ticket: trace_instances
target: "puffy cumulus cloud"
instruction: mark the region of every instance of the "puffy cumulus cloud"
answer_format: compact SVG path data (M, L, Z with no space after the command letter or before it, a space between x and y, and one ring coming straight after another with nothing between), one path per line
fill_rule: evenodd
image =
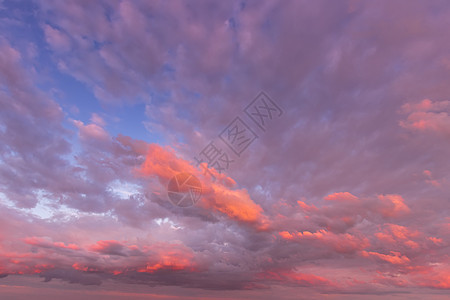
M209 195L204 196L205 201L202 201L201 205L207 208L219 211L234 219L256 225L260 229L266 229L269 224L269 221L265 215L263 209L251 199L246 189L233 190L222 185L213 184L212 187L213 192Z
M328 201L325 206L317 206L306 203L306 199L297 202L296 214L290 216L291 220L275 223L278 229L282 229L278 232L279 240L285 242L284 247L292 247L290 251L304 251L302 258L314 259L318 257L339 257L344 260L350 259L366 270L377 270L376 276L372 276L361 270L351 270L357 275L354 282L342 282L340 277L328 276L329 281L338 282L340 289L355 290L359 288L371 289L363 286L370 281L401 287L409 287L417 285L418 278L427 278L428 285L422 286L433 287L430 283L431 278L439 278L435 286L441 285L445 286L446 279L442 274L442 268L448 265L448 260L443 256L446 247L440 239L446 235L439 232L434 232L434 237L431 232L423 232L424 228L412 222L411 226L404 226L397 223L383 223L383 221L396 220L405 222L405 215L399 214L385 214L384 207L401 200L402 204L405 200L399 195L376 195L371 197L357 197L361 201L343 202ZM344 232L337 231L335 225L346 215L356 215L355 221L342 228ZM402 280L397 280L395 274L402 274ZM434 257L426 257L429 252L436 253ZM313 246L314 254L306 249ZM387 203L383 197L389 197ZM341 207L346 202L345 209ZM334 286L328 285L329 289Z
M187 161L176 156L173 150L164 148L156 144L149 145L145 160L139 172L145 176L157 176L160 182L166 186L170 179L178 173L187 172L195 175L202 179L202 196L198 206L205 209L220 212L232 219L255 225L261 229L267 228L269 224L268 220L264 213L263 209L251 199L246 189L235 189L236 182L232 179L212 168L208 169L206 173L202 168L208 168L207 165L197 168L193 166Z
M163 242L143 243L137 240L132 243L130 241L98 240L94 237L86 238L95 226L99 226L98 220L92 220L92 223L83 229L72 227L80 222L86 223L87 220L73 220L65 222L57 221L46 221L38 219L33 216L28 216L35 224L35 236L26 237L26 233L19 229L29 224L26 218L5 208L10 222L15 224L8 227L10 231L7 236L2 236L1 259L1 274L40 274L48 280L56 278L83 284L92 284L92 278L97 285L106 279L120 274L130 276L139 273L154 273L163 270L185 270L192 271L197 268L198 263L193 251L189 248L179 243L167 243ZM51 233L51 227L59 225L61 230L58 236L54 233L52 238L43 236ZM108 227L114 225L111 221L106 221Z
M93 123L86 125L82 122L77 120L74 120L73 122L75 126L79 129L79 135L81 139L92 140L107 140L110 138L108 133L100 126L94 123Z
M404 199L399 195L379 195L378 198L381 202L381 207L380 205L381 213L386 217L397 217L406 214L408 214L410 211L409 207L404 203Z
M348 261L366 259L362 264L378 266L382 272L396 271L384 269L383 263L401 267L410 266L417 268L413 258L392 250L387 252L371 250L373 238L365 234L364 219L355 219L346 225L343 233L325 229L319 229L326 218L332 224L335 219L348 222L347 218L356 213L374 222L377 218L370 209L383 204L384 198L376 197L354 201L357 197L345 192L331 195L339 197L350 197L351 201L343 201L346 205L340 208L341 201L329 201L331 206L320 207L300 201L295 209L305 214L303 230L298 229L298 225L279 232L280 240L272 229L280 226L278 220L265 216L261 207L253 202L245 189L233 189L235 181L217 173L219 180L214 182L209 178L203 178L201 172L167 148L134 140L129 137L119 136L115 140L125 149L143 157L140 167L135 169L134 175L140 177L157 176L158 184L165 183L177 172L190 171L204 179L205 191L202 202L193 209L220 214L238 222L222 223L203 218L204 214L186 215L151 198L134 202L133 198L129 199L131 206L138 205L137 209L149 213L144 218L156 220L156 215L150 213L155 208L158 214L172 220L150 223L137 227L123 217L128 214L132 218L140 218L138 211L127 211L118 203L114 213L117 219L105 215L99 224L99 217L93 215L78 219L49 221L33 220L38 224L28 237L25 232L18 233L28 222L14 210L9 210L9 233L2 239L14 242L8 246L2 243L2 274L39 274L47 281L57 279L87 285L97 285L108 279L124 283L138 283L156 285L179 285L211 289L256 289L281 284L291 286L311 287L319 291L335 291L353 289L356 284L340 283L338 273L330 278L312 273L302 272L303 262L324 257L340 257ZM388 244L397 239L401 241L420 236L419 232L394 224L388 224L384 233L392 235L391 240L380 238ZM102 239L103 236L113 237L126 236L131 233L137 237L132 240ZM206 226L198 236L187 226ZM118 150L113 141L106 149L113 153ZM402 197L388 195L389 205ZM61 227L58 234L51 234L53 225ZM314 254L305 249L315 247ZM390 218L380 211L378 216ZM338 264L328 268L339 270ZM148 236L147 229L151 228L152 236ZM284 241L292 242L294 246L286 245ZM224 230L229 234L216 235ZM438 276L431 271L428 276ZM243 265L238 265L243 261L249 261ZM170 240L164 242L164 235ZM77 227L83 223L85 228ZM360 276L369 276L363 272ZM117 225L122 229L117 232ZM228 230L235 227L235 232ZM279 211L278 219L283 213Z
M111 209L112 203L119 199L108 186L113 181L120 177L123 181L134 179L133 169L138 163L138 153L130 149L126 140L119 137L113 138L105 131L98 117L93 118L93 123L85 125L82 121L72 121L78 129L79 140L75 145L70 142L77 139L72 130L63 125L64 113L61 107L49 95L34 86L35 74L23 68L24 61L19 52L3 41L1 46L6 51L2 51L3 63L0 71L2 88L0 95L2 106L0 124L0 133L2 141L0 148L1 161L0 168L1 177L0 182L3 199L11 201L18 207L27 208L35 208L37 204L47 201L51 202L48 208L54 210L64 206L88 212L104 212Z
M58 278L68 281L87 285L100 283L107 278L123 277L141 273L152 273L176 271L183 271L195 272L197 265L192 250L179 244L171 244L159 243L148 246L127 245L117 241L99 241L95 244L84 248L72 244L65 246L62 242L47 244L30 237L26 242L34 247L30 251L2 253L2 274L8 275L39 274L48 281L54 278Z
M414 249L419 248L419 244L411 238L418 236L418 232L412 232L406 227L393 224L387 224L385 228L384 232L379 232L375 234L376 237L383 241L395 244L396 243L404 244L409 247Z
M377 195L366 197L358 197L348 192L332 193L325 197L325 205L321 206L317 206L313 204L307 204L306 201L297 201L296 209L300 209L302 217L308 218L308 223L314 224L315 228L324 228L330 232L339 233L344 233L352 229L356 228L361 224L369 220L375 224L381 224L390 220L400 220L408 216L410 210L402 196L398 195Z
M50 186L51 178L63 177L65 164L64 160L60 156L70 153L70 145L64 137L65 130L60 124L63 114L59 105L31 84L32 78L21 66L22 60L20 52L15 49L5 41L1 40L0 45L2 49L0 59L0 83L2 87L0 94L0 101L2 108L0 114L0 138L2 142L0 146L2 164L0 166L1 177L0 182L3 193L20 207L33 207L36 203L35 190L45 186ZM27 175L22 174L27 169Z
M215 12L211 15L209 3L197 3L195 9L180 1L170 3L138 1L133 2L123 1L89 3L87 7L76 1L72 1L66 5L62 5L57 1L41 1L39 6L47 19L58 26L43 25L46 39L51 47L62 58L60 69L91 85L97 97L106 102L121 102L124 97L132 101L132 96L144 101L150 100L144 91L148 88L148 81L153 80L156 89L168 84L160 79L170 80L171 74L167 67L176 68L177 75L194 84L199 80L198 74L202 74L200 81L209 76L218 80L222 73L228 69L231 62L231 55L234 51L233 32L225 25L229 15L238 4L228 3L215 4ZM82 68L80 64L84 64L88 56L89 68ZM78 22L79 18L87 17L90 22ZM154 17L152 21L146 17L150 14ZM166 29L171 28L175 30L170 33Z
M141 167L140 171L143 175L148 176L157 176L161 182L167 184L172 177L179 173L186 172L196 175L198 175L200 172L187 161L179 158L175 155L174 151L169 148L165 149L161 146L157 144L151 144L148 148L145 160Z
M244 288L253 284L252 275L258 271L260 262L255 265L251 261L240 269L235 266L242 258L237 249L244 245L244 257L251 257L251 250L262 242L251 238L253 229L266 229L267 220L261 207L252 200L246 190L233 188L236 181L211 170L220 181L213 183L206 178L204 203L196 208L197 212L186 216L166 201L160 202L154 194L146 198L142 194L123 199L117 194L115 181L131 182L139 187L136 193L153 190L149 180L150 175L155 175L164 188L168 180L179 171L189 171L200 176L199 171L167 149L122 135L113 137L104 129L105 123L98 115L93 115L89 124L74 119L75 133L63 127L64 113L58 104L31 84L30 75L20 66L21 54L8 44L4 44L4 62L2 82L6 88L1 99L5 109L2 113L2 165L2 201L13 201L14 206L2 205L1 225L5 230L1 235L1 275L40 274L48 281L55 278L74 283L97 285L110 277L125 282L161 285L179 284L194 287L225 289ZM230 232L223 242L216 234L225 228L214 218L216 214L232 222L228 226L236 226L237 232ZM203 238L188 234L187 226L205 226ZM228 248L236 249L217 262L216 251L228 252ZM42 206L51 211L51 219L41 215ZM68 141L76 138L78 151L74 151ZM123 236L135 236L141 236L134 241L124 241ZM153 231L153 236L149 238L147 230ZM199 270L203 270L199 276L192 276ZM155 222L167 219L171 222Z

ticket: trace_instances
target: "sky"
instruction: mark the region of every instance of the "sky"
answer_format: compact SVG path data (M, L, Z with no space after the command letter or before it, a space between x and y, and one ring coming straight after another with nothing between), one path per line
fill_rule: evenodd
M446 1L274 1L176 1L76 0L0 1L0 298L5 299L242 299L448 299L450 292L450 34L450 3ZM185 175L200 182L200 190L179 180ZM170 197L175 190L191 203L179 203Z

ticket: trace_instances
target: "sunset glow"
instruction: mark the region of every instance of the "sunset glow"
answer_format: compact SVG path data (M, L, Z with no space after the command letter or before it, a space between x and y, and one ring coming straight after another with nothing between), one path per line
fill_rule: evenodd
M351 299L449 299L450 291L450 2L437 0L388 1L218 0L0 0L0 299L81 299L86 300L109 299L259 299Z

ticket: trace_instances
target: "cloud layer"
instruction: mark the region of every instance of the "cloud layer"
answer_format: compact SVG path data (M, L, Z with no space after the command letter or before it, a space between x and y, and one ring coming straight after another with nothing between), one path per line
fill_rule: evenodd
M298 289L309 295L327 294L337 299L342 295L387 296L414 293L436 298L450 289L450 209L449 205L450 69L448 26L450 7L446 2L292 1L194 1L42 1L30 3L0 3L0 218L0 277L11 286L37 276L50 285L54 280L99 288L114 282L116 291L126 290L129 283L153 287L165 295L164 287L176 287L173 296L186 296L186 288L211 295L220 290L231 298L259 297L257 292L266 289L281 299L289 299ZM197 205L185 208L175 206L168 200L166 188L170 179L179 172L189 172L202 180L203 194ZM243 154L237 157L218 136L238 115L258 136ZM282 115L268 122L264 132L243 111L262 89L284 110ZM197 166L194 158L211 140L233 160L223 173L209 165Z

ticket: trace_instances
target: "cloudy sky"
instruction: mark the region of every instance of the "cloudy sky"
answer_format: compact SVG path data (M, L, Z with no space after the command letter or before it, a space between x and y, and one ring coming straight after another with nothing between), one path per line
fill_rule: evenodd
M450 3L446 1L133 1L45 0L41 1L0 1L0 298L5 299L233 299L447 299L450 292L450 34ZM168 198L167 185L178 173L189 173L201 181L202 191L196 204L186 207L177 206Z

